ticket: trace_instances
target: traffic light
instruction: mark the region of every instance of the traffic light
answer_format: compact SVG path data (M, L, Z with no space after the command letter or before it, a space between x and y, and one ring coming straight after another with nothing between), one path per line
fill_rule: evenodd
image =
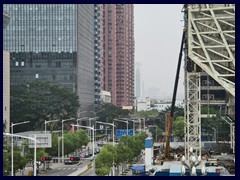
M51 161L52 159L52 157L50 156L45 157L47 156L43 156L42 159L42 161Z
M46 157L44 156L40 159L42 159L42 161L46 161Z
M70 161L80 161L80 157L70 157Z

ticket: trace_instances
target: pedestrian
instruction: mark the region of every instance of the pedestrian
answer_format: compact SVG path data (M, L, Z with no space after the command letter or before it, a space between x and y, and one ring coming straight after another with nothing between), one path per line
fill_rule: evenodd
M39 171L39 163L36 163L37 166L35 167L37 167L36 172L36 173L38 177Z

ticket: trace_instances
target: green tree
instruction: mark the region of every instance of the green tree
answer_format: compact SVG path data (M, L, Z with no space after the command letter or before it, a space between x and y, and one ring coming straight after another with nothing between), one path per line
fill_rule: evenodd
M161 136L162 138L163 130L157 126L153 126L155 127L150 127L149 130L152 134L153 139L158 141L160 138Z
M121 118L128 117L130 112L129 110L124 110L121 108L117 106L110 103L106 103L104 104L103 102L102 106L102 110L98 113L99 119L99 121L112 123L113 121L113 119L117 118Z
M116 147L110 144L106 144L101 150L96 159L95 167L96 169L96 175L100 176L107 175L110 171L113 165L113 162L116 161Z
M76 150L77 149L81 149L83 145L86 146L90 139L85 130L79 129L78 131L72 132L70 131L64 134L64 153L67 154L68 154Z
M11 103L11 121L15 123L16 122L20 122L24 120L28 120L31 122L23 126L18 126L14 128L15 132L22 131L33 130L31 129L39 130L44 128L44 120L49 120L63 118L75 117L76 113L80 106L79 104L79 100L78 96L74 93L70 92L70 90L64 86L58 84L47 82L42 82L36 81L38 82L31 82L23 85L15 86L11 86L11 95L10 99Z
M23 169L26 165L29 160L28 156L23 156L20 154L21 150L19 147L15 146L13 148L13 159L14 165L13 163L14 174L15 176L15 172L19 169ZM4 139L3 146L3 163L4 175L9 175L9 174L11 171L11 148L10 143L6 142L8 141Z
M173 121L173 130L172 132L174 136L177 136L182 138L183 136L184 138L184 117L182 116L180 116L176 118L177 119Z
M99 175L107 175L110 171L114 162L114 165L118 165L127 163L131 163L136 159L134 158L138 157L144 147L145 139L147 138L147 134L144 132L139 132L141 133L137 133L133 136L125 136L121 137L119 143L114 146L112 144L108 144L104 146L99 154L96 159L96 174Z
M133 114L134 117L139 118L153 118L153 119L157 117L159 113L158 110L154 109L153 110L145 111L141 110L143 111L138 111Z

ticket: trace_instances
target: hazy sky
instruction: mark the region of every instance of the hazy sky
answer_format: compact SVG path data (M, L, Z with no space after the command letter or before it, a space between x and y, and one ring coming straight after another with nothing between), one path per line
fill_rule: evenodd
M183 5L181 4L134 4L134 21L135 27L134 31L135 35L135 62L141 63L141 78L144 83L145 90L151 87L159 88L160 90L161 97L168 97L172 98L173 89L174 85L177 66L181 42L183 27L183 13L181 12ZM184 79L183 66L183 58L182 61L182 65L179 82L177 97L177 99L181 98L182 100L184 93L184 88L183 83Z

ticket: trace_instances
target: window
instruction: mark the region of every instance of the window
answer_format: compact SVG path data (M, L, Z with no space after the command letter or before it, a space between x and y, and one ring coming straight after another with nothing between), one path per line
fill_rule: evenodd
M56 62L56 67L59 68L61 67L61 62L57 61L59 62Z

